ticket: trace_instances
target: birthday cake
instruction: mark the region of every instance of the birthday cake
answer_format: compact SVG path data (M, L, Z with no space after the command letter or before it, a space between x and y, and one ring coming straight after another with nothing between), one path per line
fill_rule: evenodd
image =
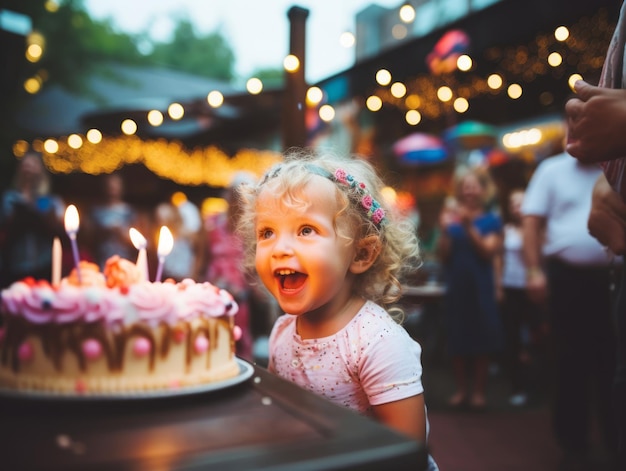
M107 263L102 273L96 265L83 261L65 278L57 284L27 278L12 284L1 292L0 319L0 388L26 391L30 390L69 394L112 394L147 390L174 389L213 382L237 376L240 370L233 349L241 330L233 323L238 307L230 294L207 282L197 283L193 280L154 282L144 281L136 264L114 255Z

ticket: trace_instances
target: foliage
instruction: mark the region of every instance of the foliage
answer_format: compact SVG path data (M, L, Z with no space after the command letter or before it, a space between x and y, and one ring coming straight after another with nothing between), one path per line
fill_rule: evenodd
M44 80L44 84L56 83L79 94L89 94L86 78L91 74L107 72L102 64L113 62L137 65L160 66L226 81L233 79L234 55L229 44L219 32L198 37L189 20L181 20L177 26L171 43L154 43L151 54L145 55L140 52L138 45L146 42L147 34L134 35L118 32L110 20L94 20L87 14L82 0L66 0L59 4L57 11L48 11L45 7L46 1L5 0L7 9L30 16L34 31L41 34L45 40L44 53L40 61L32 64L24 60L18 78L20 82L36 74Z
M280 88L284 84L285 76L285 71L280 68L263 68L255 71L252 75L257 78L258 78L263 82L265 86L269 87L273 87Z
M234 54L224 37L218 31L199 37L194 30L192 23L187 19L183 19L178 22L171 41L167 43L157 43L148 58L151 62L193 74L218 79L224 81L231 81L234 76L234 65L235 59Z

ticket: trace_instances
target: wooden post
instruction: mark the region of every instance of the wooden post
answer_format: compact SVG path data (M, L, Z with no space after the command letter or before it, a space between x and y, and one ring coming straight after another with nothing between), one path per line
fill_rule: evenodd
M294 72L285 72L285 88L283 102L283 121L282 125L283 133L283 149L288 149L292 147L306 147L307 139L305 122L306 96L305 65L306 61L305 52L306 20L309 13L308 9L295 6L290 8L287 15L290 21L290 46L289 53L297 57L301 66Z

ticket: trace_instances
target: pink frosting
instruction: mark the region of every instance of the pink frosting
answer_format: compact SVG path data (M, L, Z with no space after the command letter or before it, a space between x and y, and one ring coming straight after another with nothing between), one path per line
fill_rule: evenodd
M56 322L61 323L74 321L80 317L84 311L84 299L81 288L70 286L65 287L61 290L56 291L50 285L42 284L32 286L28 293L22 298L20 308L17 310L29 321L36 324L41 324L51 322Z
M84 289L76 286L67 286L60 290L56 291L52 291L53 295L52 302L52 310L54 314L54 320L58 323L64 323L73 322L82 318L86 308L86 300L84 294Z
M89 287L84 290L85 301L85 310L84 317L86 322L93 322L103 320L109 323L123 320L126 310L127 299L116 289L108 289L104 287Z
M238 307L232 296L227 292L218 288L207 282L188 286L180 292L184 300L179 311L179 317L186 318L197 316L201 314L216 317L221 316L226 314L231 316L236 314Z
M4 313L23 317L34 324L55 323L69 323L81 320L89 323L102 321L110 324L120 322L127 324L143 321L155 327L162 322L174 325L179 321L202 316L218 317L224 315L234 316L239 308L232 296L227 292L209 283L195 283L192 279L187 279L177 284L170 282L140 282L124 288L92 285L88 286L79 286L63 281L59 287L52 287L48 282L26 279L14 283L2 291L0 307Z
M2 311L13 314L17 314L22 312L22 306L25 298L30 294L31 286L21 281L19 281L10 285L7 289L3 290L1 295L2 303Z
M175 284L171 283L157 283L143 282L131 286L128 294L128 298L132 306L136 310L137 318L154 326L161 322L166 322L170 324L174 324L177 318L176 311L177 313L176 305L178 298L178 290Z

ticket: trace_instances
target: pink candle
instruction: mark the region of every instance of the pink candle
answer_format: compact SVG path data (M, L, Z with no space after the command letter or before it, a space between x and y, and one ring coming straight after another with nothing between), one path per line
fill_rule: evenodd
M56 236L53 241L52 248L52 266L51 281L53 286L59 286L61 279L62 249L60 239Z
M136 249L138 249L138 257L135 265L139 268L143 282L149 279L148 263L147 258L147 253L146 249L147 245L147 240L139 231L134 228L130 228L129 233L132 242Z

